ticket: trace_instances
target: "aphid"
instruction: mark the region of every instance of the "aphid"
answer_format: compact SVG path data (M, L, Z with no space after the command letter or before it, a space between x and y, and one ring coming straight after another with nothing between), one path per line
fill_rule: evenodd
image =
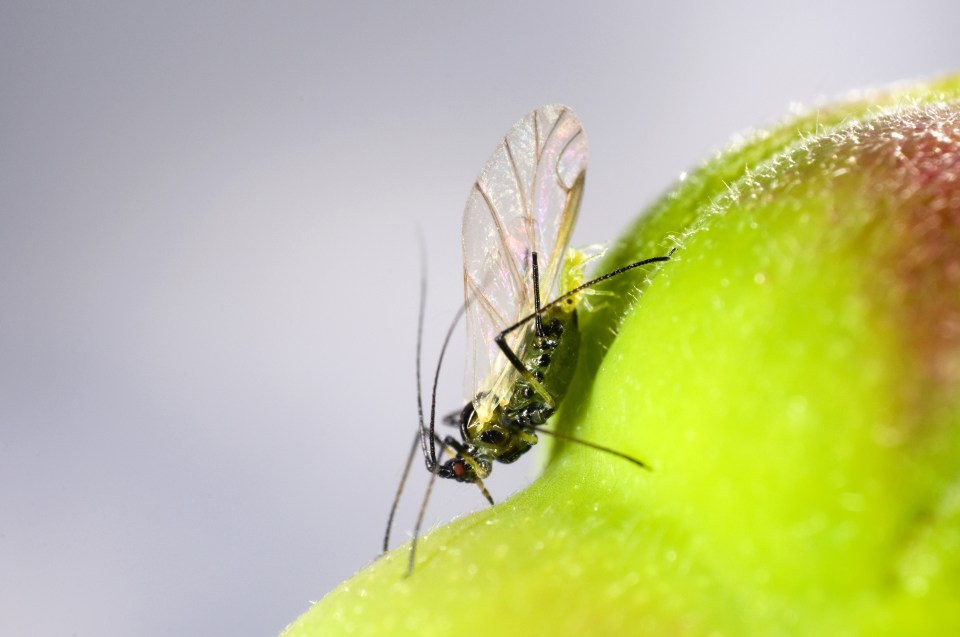
M469 193L463 220L464 308L467 317L468 357L465 380L468 400L461 412L444 420L459 427L460 436L439 437L435 431L436 384L442 359L454 326L448 330L437 365L428 424L424 423L420 383L420 346L422 335L424 293L422 289L417 351L417 377L420 424L389 518L383 547L386 552L394 513L418 445L432 475L415 528L408 572L412 570L416 541L434 479L438 477L475 484L490 503L494 502L482 481L492 472L493 462L512 463L529 450L543 433L608 453L645 467L640 460L601 445L543 428L564 398L576 367L579 345L577 310L584 295L602 281L643 265L670 260L670 255L648 258L583 283L584 253L566 249L583 194L587 157L587 139L574 112L563 105L546 105L534 111L515 124L495 150ZM453 457L442 461L444 451Z

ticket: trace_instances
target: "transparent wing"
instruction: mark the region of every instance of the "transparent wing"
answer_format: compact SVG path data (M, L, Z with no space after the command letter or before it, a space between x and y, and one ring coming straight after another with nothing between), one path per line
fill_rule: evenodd
M531 253L538 252L541 302L547 302L556 296L555 289L563 255L576 219L583 188L587 157L587 141L577 116L563 105L546 105L534 111L515 124L492 154L470 192L463 218L463 240L465 299L467 306L468 355L466 373L466 391L481 418L490 413L496 402L505 401L515 373L493 340L500 332L534 311ZM507 337L508 344L518 355L526 331L520 328Z

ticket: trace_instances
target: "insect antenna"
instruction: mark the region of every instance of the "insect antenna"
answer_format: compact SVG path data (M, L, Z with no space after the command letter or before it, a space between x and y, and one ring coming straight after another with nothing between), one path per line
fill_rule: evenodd
M436 396L438 381L443 360L454 330L465 312L465 306L461 306L456 313L447 331L439 354L432 387L429 420L429 427L425 427L420 392L420 359L418 351L417 365L419 432L421 448L430 471L434 471L438 463L435 445L438 440L435 430L436 414Z
M582 445L589 448L616 456L628 461L646 470L653 470L650 466L640 460L625 453L571 435L553 431L544 427L531 424L523 427L537 432L542 433L560 440Z
M623 266L596 278L590 280L582 284L562 295L547 305L544 309L555 304L576 293L592 287L601 282L620 275L632 269L653 263L669 261L678 248L674 247L664 256L653 257L639 261Z
M389 547L389 540L398 505L404 489L406 481L409 475L415 455L419 445L419 431L414 437L402 474L395 496L392 502L388 518L384 535L381 556L387 552Z
M427 287L427 263L426 250L422 232L418 227L418 239L420 258L420 288L415 361L416 375L417 403L419 426L408 455L396 493L391 505L385 530L381 555L387 552L389 545L389 540L397 508L410 472L423 427L423 410L421 374L421 361L422 343Z
M427 264L426 251L422 233L418 232L421 271L417 331L415 363L418 421L418 430L414 437L389 513L383 540L382 554L388 551L390 537L398 506L416 454L417 446L421 447L431 473L435 475L438 465L434 445L436 441L445 446L434 433L434 426L436 406L436 391L441 363L455 327L465 312L465 307L459 308L447 331L439 357L433 385L429 428L430 440L428 453L424 438L425 433L422 391L422 347L427 287ZM432 485L433 477L428 488L428 493L421 508L421 519ZM418 534L415 531L414 544Z
M420 356L419 337L418 341L417 370L419 429L420 445L431 475L422 501L414 529L411 544L407 575L412 574L415 557L416 547L428 502L439 471L440 465L438 461L435 446L438 439L435 433L436 397L438 382L444 356L455 328L465 312L466 306L461 306L458 310L447 331L439 354L432 387L429 423L429 430L424 425L421 393ZM446 447L445 443L439 441L442 449Z
M633 269L654 263L669 261L677 249L673 247L667 255L649 258L623 266L603 275L590 280L557 297L531 314L521 319L501 332L496 338L497 343L503 350L505 343L504 337L519 328L532 319L539 320L540 315L571 297L606 280L613 278ZM511 363L519 369L524 369L521 362L518 367L519 358L515 360L515 354L511 357L512 352L504 352Z

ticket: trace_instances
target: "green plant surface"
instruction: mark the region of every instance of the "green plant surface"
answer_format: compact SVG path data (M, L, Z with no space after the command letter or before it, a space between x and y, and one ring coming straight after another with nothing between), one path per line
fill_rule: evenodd
M649 472L613 457L569 444L554 444L542 478L508 500L421 537L414 576L405 578L408 545L393 551L335 589L287 628L287 637L349 635L960 635L960 207L960 77L940 81L862 96L795 116L765 131L750 134L694 171L633 225L606 258L602 271L678 247L672 262L611 280L601 308L582 314L582 351L574 382L553 426L646 460Z

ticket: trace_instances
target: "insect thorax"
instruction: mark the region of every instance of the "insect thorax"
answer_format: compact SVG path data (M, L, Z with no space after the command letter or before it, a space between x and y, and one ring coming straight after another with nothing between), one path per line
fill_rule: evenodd
M511 368L509 373L503 375L490 393L477 397L473 404L486 409L465 409L461 430L464 440L475 447L476 453L504 463L513 462L537 442L537 437L530 427L543 425L554 412L566 393L575 371L579 347L579 335L576 312L564 310L559 306L545 312L542 318L543 336L538 336L532 320L522 341L520 359L526 365L527 374Z

